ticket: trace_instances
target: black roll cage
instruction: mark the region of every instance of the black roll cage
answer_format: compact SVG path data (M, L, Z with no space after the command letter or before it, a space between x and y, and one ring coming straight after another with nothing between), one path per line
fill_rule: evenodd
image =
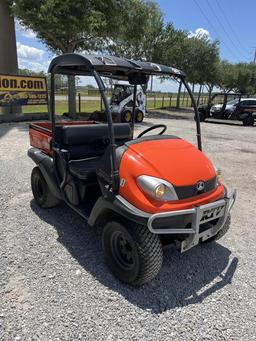
M220 93L215 93L209 98L208 105L211 105L214 99L219 96L223 96L224 99L223 104L227 105L226 104L229 96L234 96L234 97L239 99L239 103L242 97L242 94L240 93L222 92L218 92Z
M134 136L135 115L136 103L137 85L141 85L146 83L150 76L172 76L179 80L185 87L191 99L193 110L194 108L197 134L196 133L198 149L202 151L200 120L196 103L191 90L185 78L185 74L181 71L164 65L142 61L135 61L123 58L112 56L83 55L74 53L68 53L54 58L50 64L48 71L51 75L50 104L50 114L52 129L52 136L53 158L55 160L55 150L57 147L55 137L55 128L56 124L55 115L55 74L93 76L98 86L104 105L107 119L112 163L111 177L112 181L113 189L118 189L118 172L116 152L115 140L112 116L106 93L106 89L101 76L122 80L128 80L131 85L134 85L133 98L132 123L131 121L132 136Z

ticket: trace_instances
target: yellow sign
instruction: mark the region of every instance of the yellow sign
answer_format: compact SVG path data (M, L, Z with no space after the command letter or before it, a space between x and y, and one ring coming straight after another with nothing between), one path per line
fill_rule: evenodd
M0 75L0 91L46 91L46 79L43 77L36 77L18 76L4 75Z
M21 76L19 75L6 75L0 74L0 106L23 105L39 105L48 103L48 99L46 79L43 77Z

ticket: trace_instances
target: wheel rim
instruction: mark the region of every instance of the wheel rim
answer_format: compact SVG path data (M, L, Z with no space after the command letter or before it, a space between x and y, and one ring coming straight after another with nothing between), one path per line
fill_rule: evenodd
M125 113L124 118L126 122L130 122L131 120L131 114L129 111Z
M142 121L143 117L143 116L142 112L138 112L137 115L137 121L140 122Z
M134 249L133 247L126 237L124 233L117 231L111 237L111 244L110 242L111 250L112 254L115 261L123 270L127 271L131 270L134 266L135 264Z

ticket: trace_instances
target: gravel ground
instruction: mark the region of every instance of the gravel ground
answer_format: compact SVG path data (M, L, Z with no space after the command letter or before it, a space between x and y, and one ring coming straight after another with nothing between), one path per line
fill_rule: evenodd
M255 197L256 179L256 127L244 127L234 124L227 125L206 123L202 124L204 148L206 153L216 164L222 168L224 181L231 188L238 188L238 198L232 214L233 221L231 230L220 242L199 246L182 255L173 248L166 250L162 271L154 281L137 289L121 283L113 277L104 263L98 237L94 230L89 228L81 218L64 205L54 209L44 210L38 208L32 198L30 187L30 174L34 163L25 155L29 146L27 124L0 124L0 176L1 180L0 205L0 340L173 340L255 340L256 330L256 217L256 201ZM149 118L138 129L142 130L154 123L167 123L169 133L176 134L192 141L195 133L193 120Z

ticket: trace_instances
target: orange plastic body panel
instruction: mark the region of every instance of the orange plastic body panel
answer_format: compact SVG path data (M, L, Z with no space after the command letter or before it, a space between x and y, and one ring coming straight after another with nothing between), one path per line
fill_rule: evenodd
M176 186L185 186L192 185L201 180L206 181L212 179L216 174L213 165L206 156L191 144L181 139L166 139L162 140L146 141L139 143L130 145L123 155L121 160L119 173L120 179L124 179L123 186L120 186L119 193L134 206L146 212L151 213L188 209L197 206L218 200L224 196L224 187L220 182L213 191L196 196L192 198L169 202L164 202L152 199L144 193L137 185L136 178L141 175L147 175L163 179Z
M171 183L176 186L186 186L195 184L200 180L206 181L212 179L216 174L213 165L206 156L191 144L181 139L165 139L163 140L156 140L146 141L130 145L121 158L119 173L120 179L124 179L124 185L119 187L119 194L136 207L148 213L154 213L179 210L187 209L215 201L223 197L225 192L224 187L220 182L214 190L209 192L192 198L169 202L163 202L154 200L142 192L137 184L136 179L139 175L148 175L163 179ZM50 122L40 122L35 124L31 124L29 129L30 141L31 146L38 148L47 154L52 156L51 144L52 134ZM58 122L57 125L67 125L94 124L97 122L91 121L75 121L69 122L65 121L63 122Z
M43 121L45 122L41 122L30 124L29 131L30 141L30 145L37 148L41 150L45 153L49 155L52 155L51 144L52 137L51 122L47 121ZM60 121L56 122L56 126L82 125L95 124L97 123L94 121Z

